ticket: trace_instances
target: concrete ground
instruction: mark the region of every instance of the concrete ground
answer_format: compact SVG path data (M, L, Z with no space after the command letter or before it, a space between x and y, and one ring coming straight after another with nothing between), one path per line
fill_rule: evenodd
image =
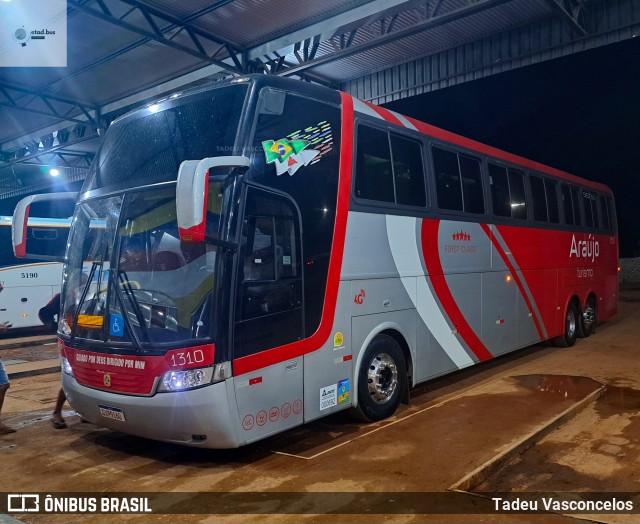
M48 421L59 387L59 374L22 375L12 380L3 416L19 432L0 437L0 492L156 492L183 493L158 499L158 506L168 511L198 511L202 514L175 514L170 521L196 523L264 521L370 522L372 513L379 522L423 522L430 507L444 513L429 516L429 522L512 522L569 523L579 516L516 514L495 514L486 500L461 494L446 495L450 487L474 470L481 470L500 455L512 461L471 489L480 493L548 491L638 492L640 436L640 290L622 291L619 315L599 327L597 333L568 349L537 346L424 385L412 393L411 406L403 406L395 417L377 424L356 423L342 413L238 450L222 451L190 449L131 437L82 422L69 409L65 414L70 428L55 431ZM57 515L25 514L12 516L28 523L87 522L158 522L168 517L159 515ZM527 451L510 452L516 443L546 428L549 434ZM29 349L0 349L1 359L26 360ZM589 516L601 522L635 522L624 515ZM557 418L587 397L586 406L569 420ZM257 504L262 493L283 494ZM196 496L201 492L221 494L203 501ZM382 492L382 498L370 499L363 495ZM480 514L456 515L472 508ZM600 383L608 388L599 401Z

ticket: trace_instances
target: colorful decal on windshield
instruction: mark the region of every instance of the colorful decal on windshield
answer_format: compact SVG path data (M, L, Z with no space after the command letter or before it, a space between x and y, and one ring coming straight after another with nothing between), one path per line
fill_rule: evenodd
M271 140L263 141L262 143L267 163L274 163L276 167L277 176L287 173L292 177L300 167L317 163L325 154L332 150L333 140L330 123L323 121L314 126L292 132L284 138L275 141Z

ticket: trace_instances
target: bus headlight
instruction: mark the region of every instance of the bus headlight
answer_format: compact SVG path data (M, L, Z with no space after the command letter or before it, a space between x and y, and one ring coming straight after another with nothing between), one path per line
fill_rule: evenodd
M67 358L66 357L61 355L60 357L61 361L61 367L64 373L73 377L73 371L71 366Z
M158 388L158 392L163 392L182 391L202 386L211 383L213 374L213 367L204 368L170 371L165 372L162 377Z

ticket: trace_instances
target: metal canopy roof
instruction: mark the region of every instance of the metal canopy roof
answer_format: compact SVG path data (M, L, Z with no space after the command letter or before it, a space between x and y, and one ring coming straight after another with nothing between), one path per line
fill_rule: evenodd
M81 179L99 143L99 136L113 118L129 109L186 86L249 72L276 74L348 89L349 82L390 67L548 20L562 34L563 42L584 41L640 19L640 6L629 0L322 0L181 0L67 0L68 68L0 68L0 198L23 194L48 181L41 173L42 165L66 167L67 180ZM596 23L606 17L608 27ZM621 32L616 39L626 38Z

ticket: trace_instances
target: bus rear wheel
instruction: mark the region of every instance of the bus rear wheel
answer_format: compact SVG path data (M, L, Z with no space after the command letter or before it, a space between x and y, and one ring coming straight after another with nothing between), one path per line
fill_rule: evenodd
M585 305L583 313L580 317L580 321L578 324L578 336L584 338L588 337L595 331L595 327L597 320L597 308L596 301L594 296L589 296Z
M565 325L563 334L553 339L554 345L558 347L571 347L576 343L579 320L578 310L573 300L568 304L565 316Z
M358 404L356 414L361 419L372 422L384 419L394 414L398 407L407 385L406 365L403 353L398 343L391 337L387 335L378 335L372 341L365 351L358 374Z

